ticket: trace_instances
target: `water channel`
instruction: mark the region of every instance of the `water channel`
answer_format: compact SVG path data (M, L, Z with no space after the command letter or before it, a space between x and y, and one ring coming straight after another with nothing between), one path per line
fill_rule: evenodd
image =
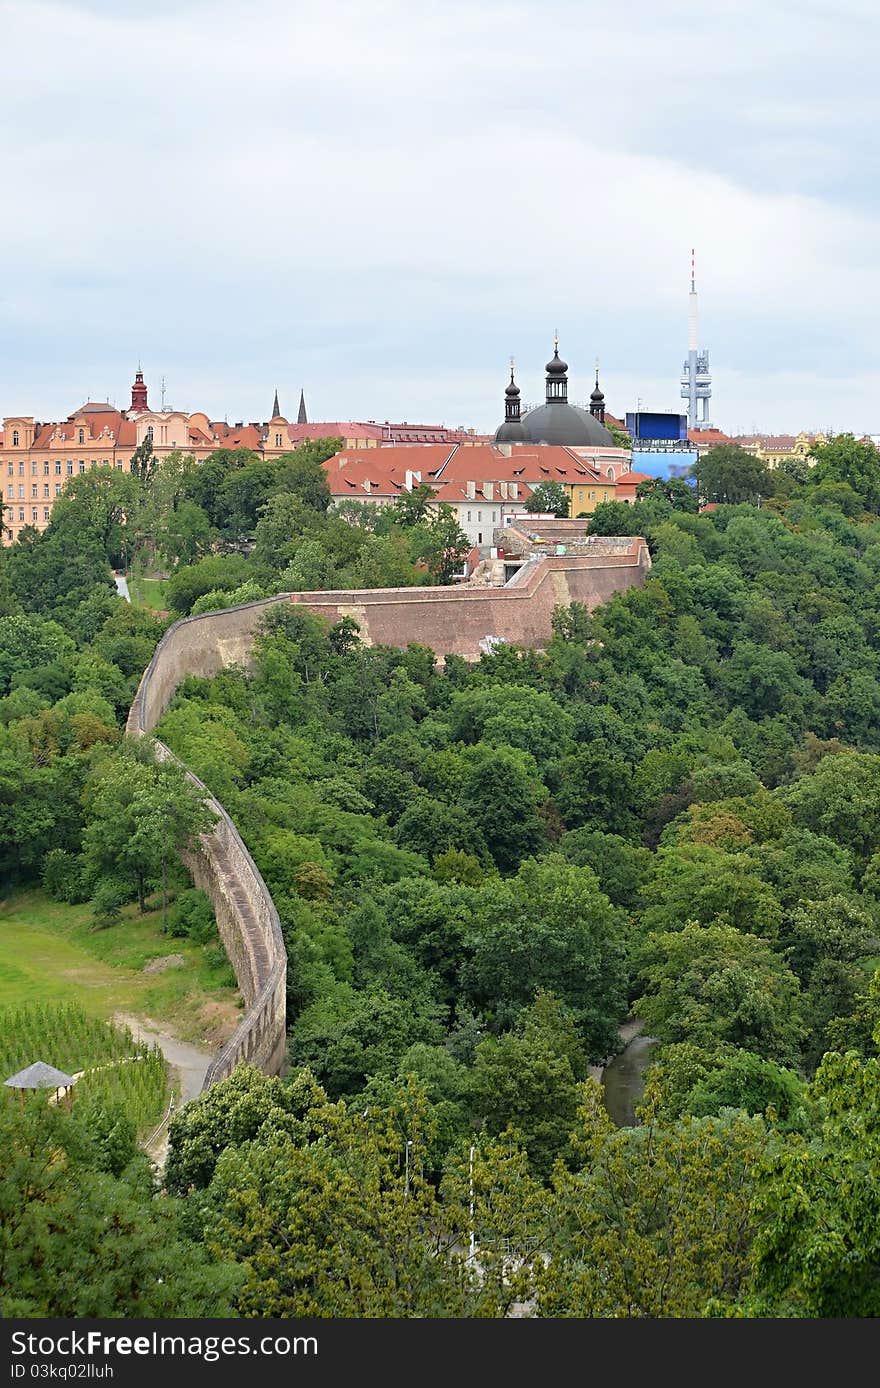
M626 1042L624 1049L605 1066L602 1075L603 1098L606 1109L615 1124L619 1127L635 1125L635 1107L641 1098L645 1087L645 1074L656 1039L642 1034L643 1023L625 1024L621 1029L621 1036Z

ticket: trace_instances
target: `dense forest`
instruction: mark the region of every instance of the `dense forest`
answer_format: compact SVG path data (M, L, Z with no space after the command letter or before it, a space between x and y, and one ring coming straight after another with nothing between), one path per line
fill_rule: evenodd
M225 804L248 843L279 907L289 958L290 1078L281 1082L243 1069L175 1119L161 1201L138 1157L108 1172L72 1116L3 1118L16 1162L0 1183L0 1293L17 1314L182 1314L194 1305L244 1315L505 1315L515 1303L540 1316L871 1316L880 1313L880 721L880 472L874 447L843 436L820 450L816 467L769 472L722 449L700 461L699 489L716 509L695 513L691 497L650 485L634 507L599 506L594 533L646 533L654 561L647 583L590 614L576 605L556 612L552 638L543 652L503 647L473 665L423 649L363 648L350 620L331 627L304 611L279 607L266 616L250 668L183 684L159 733ZM204 930L203 915L170 867L177 849L204 821L181 780L121 743L118 724L162 624L120 603L108 583L108 563L129 543L133 501L107 518L110 480L73 490L48 532L4 552L0 572L0 805L5 875L95 903L96 920L109 928L120 902L167 889L170 928ZM385 583L393 552L415 582L443 568L444 540L419 496L389 515L328 513L315 459L223 530L216 496L231 479L184 477L211 530L205 554L180 551L168 592L175 613L372 572ZM130 1212L116 1240L92 1241L106 1292L82 1286L49 1260L23 1284L9 1277L89 1168L99 1170L92 1199ZM587 1070L619 1047L618 1025L631 1011L659 1041L637 1127L614 1129ZM49 1137L62 1155L42 1187L31 1171ZM145 517L164 478L134 475ZM155 548L170 501L138 533ZM175 1313L162 1267L178 1248ZM157 844L141 827L166 822Z

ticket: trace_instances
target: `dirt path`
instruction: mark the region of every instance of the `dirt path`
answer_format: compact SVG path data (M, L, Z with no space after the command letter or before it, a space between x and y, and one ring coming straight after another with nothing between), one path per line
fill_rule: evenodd
M175 1091L172 1110L166 1111L165 1119L182 1104L194 1098L200 1093L207 1069L213 1057L211 1053L179 1040L162 1028L160 1024L149 1018L141 1020L129 1014L118 1012L112 1017L115 1024L128 1027L135 1039L144 1043L158 1045L170 1067L172 1087ZM168 1141L168 1126L165 1120L145 1148L160 1171L164 1165Z

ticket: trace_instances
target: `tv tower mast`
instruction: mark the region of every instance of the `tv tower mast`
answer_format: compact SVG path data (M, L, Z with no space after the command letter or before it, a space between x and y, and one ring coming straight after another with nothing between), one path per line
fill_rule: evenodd
M688 356L683 365L681 380L681 396L688 401L688 423L690 429L711 427L708 416L708 404L711 397L711 377L709 369L709 354L707 350L700 351L698 345L697 306L697 294L695 286L695 253L692 247L691 258L691 281L689 299L689 319ZM702 407L701 415L698 419L698 401Z

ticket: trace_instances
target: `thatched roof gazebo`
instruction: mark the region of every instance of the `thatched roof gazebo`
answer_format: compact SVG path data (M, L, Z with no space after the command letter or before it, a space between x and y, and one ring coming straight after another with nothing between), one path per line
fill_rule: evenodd
M75 1078L41 1061L37 1061L4 1081L4 1086L17 1090L23 1099L24 1091L34 1091L40 1089L54 1090L58 1098L62 1097L69 1103L71 1088L75 1082Z

